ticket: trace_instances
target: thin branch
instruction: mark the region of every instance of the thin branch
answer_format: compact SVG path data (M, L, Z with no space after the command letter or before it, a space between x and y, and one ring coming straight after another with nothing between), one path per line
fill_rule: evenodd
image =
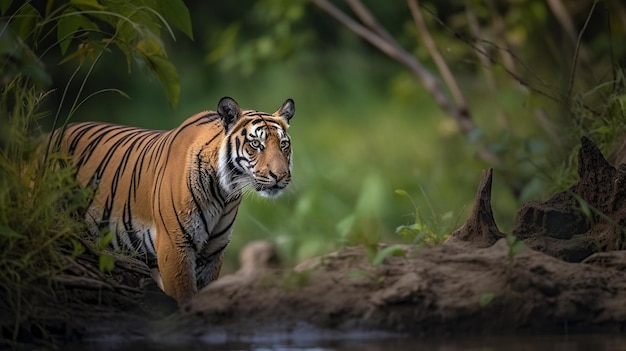
M516 67L515 62L517 58L512 51L511 46L509 43L506 31L506 24L504 19L500 13L497 6L494 4L494 0L487 0L486 3L488 10L491 15L494 35L494 40L499 48L507 48L504 50L500 50L499 53L502 59L502 66L506 68L507 70L516 74Z
M380 36L380 37L388 42L398 46L397 42L395 40L381 24L377 20L371 13L368 8L364 6L360 0L345 0L356 15L366 26Z
M441 75L446 85L450 91L457 105L461 109L467 109L467 103L463 94L449 68L449 67L443 58L434 40L427 27L419 7L418 0L407 0L407 3L416 26L428 51Z
M374 31L367 28L360 24L344 13L338 8L326 0L312 0L317 6L345 27L383 52L395 60L409 68L423 83L429 92L437 89L438 84L434 76L427 70L414 58L408 53L397 45L393 39L387 40L382 37ZM444 105L448 105L447 98L436 98L438 103L441 99ZM443 109L448 111L448 106Z
M315 5L348 29L377 48L388 56L407 68L421 83L431 95L436 103L446 114L454 119L462 134L468 136L477 129L466 105L457 106L447 95L437 78L421 64L419 60L402 48L395 40L379 23L360 0L346 0L357 15L367 27L353 19L327 0L311 0ZM483 145L477 152L478 157L488 164L495 165L501 164L500 158Z
M455 119L463 133L467 133L475 129L472 123L467 123L466 118L462 117L463 111L459 111L453 103L449 100L441 86L435 77L414 57L402 48L390 36L386 39L379 34L383 29L371 30L366 28L347 15L327 0L312 0L320 9L336 20L342 25L357 35L371 44L390 57L406 67L418 78L426 89L433 97L435 101L444 112Z
M485 56L493 64L502 67L509 76L523 86L547 98L556 102L563 101L558 97L552 95L546 91L540 89L536 86L532 85L513 70L516 66L512 65L511 69L504 58L509 57L513 59L539 79L543 86L550 88L550 85L539 76L527 65L524 62L514 55L508 45L504 46L486 40L473 38L467 38L455 31L447 25L431 11L426 8L423 8L424 11L429 13L437 22L442 28L446 29L449 33L469 46L477 52ZM503 62L497 61L485 51L480 49L480 47L475 43L482 42L486 43L500 51L509 55L503 55Z

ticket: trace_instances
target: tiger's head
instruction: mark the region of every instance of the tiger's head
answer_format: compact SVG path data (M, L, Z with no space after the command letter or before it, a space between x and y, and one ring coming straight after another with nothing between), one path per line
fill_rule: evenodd
M292 151L290 138L287 132L289 123L295 112L294 100L288 99L284 102L277 111L272 114L251 110L242 110L232 98L224 97L219 101L217 110L226 134L219 152L218 172L221 186L229 193L238 193L247 187L251 187L264 197L278 197L291 180L292 158Z

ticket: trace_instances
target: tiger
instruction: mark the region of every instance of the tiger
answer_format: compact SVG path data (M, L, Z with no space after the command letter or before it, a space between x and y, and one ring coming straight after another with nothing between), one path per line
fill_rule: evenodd
M85 218L92 236L108 230L113 234L112 249L134 252L146 262L153 272L153 277L161 289L176 300L179 306L186 303L204 287L218 278L244 191L251 188L263 197L277 198L291 182L292 164L291 139L287 132L295 110L294 100L288 98L273 114L252 110L242 110L237 102L228 96L218 101L217 110L197 113L172 130L153 130L99 122L72 123L51 133L51 143L75 167L76 177L82 187L95 189L87 208Z

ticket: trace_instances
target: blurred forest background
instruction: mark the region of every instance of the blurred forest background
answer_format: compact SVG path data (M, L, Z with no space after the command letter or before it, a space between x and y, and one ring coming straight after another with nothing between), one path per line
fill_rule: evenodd
M180 96L174 105L158 80L114 50L106 53L94 67L81 93L82 98L104 89L121 89L128 97L113 91L97 94L85 101L71 116L71 121L99 120L157 129L172 129L189 116L202 110L215 109L219 98L231 95L242 107L274 112L286 98L294 98L297 111L290 128L294 152L293 185L287 195L275 201L248 195L242 205L227 258L231 268L236 267L238 250L248 241L263 238L275 241L286 259L292 263L352 243L370 245L380 242L437 242L463 222L472 204L482 168L494 167L494 211L501 231L509 232L518 206L525 201L544 198L552 191L570 186L576 179L575 149L581 135L589 135L607 153L625 128L624 68L626 53L626 5L620 0L494 0L400 1L241 0L235 1L186 1L193 27L192 37L174 29L175 39L163 35L168 57L179 72ZM60 105L62 118L70 112L67 101L61 105L63 89L75 71L77 58L69 59L56 47L34 49L52 80L43 110L56 111ZM45 131L51 127L54 111L40 119ZM440 94L451 108L447 110L434 98L433 91ZM423 78L434 77L438 88L428 89ZM77 95L81 82L71 84L68 96ZM440 62L444 62L453 77L451 82ZM35 7L50 3L31 1ZM79 47L74 42L67 53ZM437 51L427 45L431 39Z

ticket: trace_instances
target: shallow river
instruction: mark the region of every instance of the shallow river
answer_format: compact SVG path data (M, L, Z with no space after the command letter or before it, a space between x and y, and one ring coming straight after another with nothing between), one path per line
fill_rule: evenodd
M626 350L626 335L609 335L597 334L562 336L527 336L473 337L466 337L428 340L422 339L417 340L404 337L374 337L370 335L353 335L348 338L322 338L303 335L288 337L269 335L241 341L191 340L172 343L168 342L151 342L141 341L120 343L111 341L102 343L86 345L78 345L70 350L112 350L133 351L146 350L191 351L202 350L223 351L227 350L286 351L380 351L385 350L402 351L417 350L440 351L577 351Z

